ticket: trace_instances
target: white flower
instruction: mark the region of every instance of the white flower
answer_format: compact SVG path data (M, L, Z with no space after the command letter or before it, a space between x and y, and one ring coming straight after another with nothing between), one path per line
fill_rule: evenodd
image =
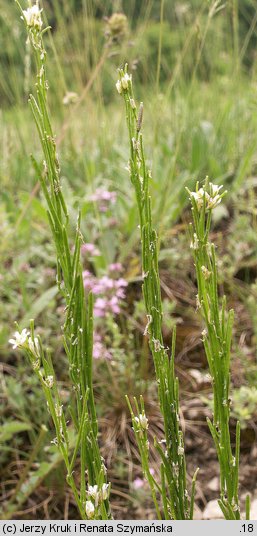
M129 86L129 83L133 82L132 81L132 75L130 75L127 73L125 73L123 77L121 79L122 88L125 90L127 90Z
M223 185L219 186L212 183L209 184L210 190L210 195L213 196L217 195L219 191L223 188Z
M28 330L27 329L23 329L20 334L17 330L14 334L14 338L13 339L9 339L9 343L13 346L13 349L15 349L19 347L24 347L24 346L27 342L29 334Z
M104 483L102 487L101 495L103 500L106 500L108 498L109 492L109 484Z
M41 30L43 23L41 15L42 9L39 9L38 3L30 7L26 10L23 10L23 17L28 27L33 28L37 30Z
M182 446L178 446L178 454L179 456L183 456L184 452L184 448Z
M207 207L209 209L214 209L221 201L221 196L217 195L219 196L215 196L214 198L210 198L208 202Z
M88 496L92 498L94 500L95 506L96 507L97 507L100 501L105 500L108 498L109 490L109 484L104 483L100 491L99 490L97 485L91 486L89 484L88 489Z
M204 198L204 195L207 202L208 202L210 196L209 195L203 188L201 188L196 192L190 192L191 195L194 199L196 203L198 210L202 209Z
M119 79L116 84L116 88L119 94L123 93L122 92L122 87L121 82Z
M94 503L93 505L92 501L86 501L86 505L85 508L86 514L89 519L92 519L94 516L95 510Z
M127 73L125 73L121 78L121 79L117 81L116 86L116 88L119 94L123 93L122 92L127 90L129 86L129 83L132 83L132 75L130 75Z
M222 188L224 186L213 185L215 184L210 183L210 196L208 200L207 207L208 209L212 209L216 207L221 201L222 198L219 192Z
M135 417L135 421L140 425L143 430L147 430L148 428L148 420L146 416L144 415L146 414L139 414L139 417Z
M135 100L132 98L129 99L129 100L131 108L133 109L137 109L136 108Z
M223 186L218 186L211 183L209 183L209 193L204 189L206 188L201 188L195 192L190 192L190 196L195 200L198 210L200 211L203 205L204 199L205 197L206 203L206 210L210 210L214 208L220 203L222 199L222 195L219 193Z
M98 493L98 486L96 485L92 486L88 486L88 495L91 497L95 499L97 497Z
M33 340L30 336L28 339L28 345L31 352L36 356L38 356L40 351L39 348L39 341L37 337L34 337L34 342Z

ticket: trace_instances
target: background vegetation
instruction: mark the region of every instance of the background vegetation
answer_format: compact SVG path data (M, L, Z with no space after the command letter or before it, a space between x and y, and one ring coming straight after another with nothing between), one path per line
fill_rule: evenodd
M160 436L162 423L155 404L156 394L152 364L143 334L146 322L142 304L139 236L134 196L125 167L128 157L123 107L115 88L117 69L127 61L132 72L136 94L145 104L144 133L147 156L152 168L151 190L155 223L159 234L161 281L165 306L165 340L170 344L172 327L177 324L177 370L182 386L180 395L186 432L190 475L200 460L201 470L198 477L197 500L201 512L216 495L217 463L204 417L211 412L210 386L201 338L202 322L195 308L196 284L187 231L190 214L185 186L191 187L208 174L215 183L224 185L228 192L225 202L215 210L215 226L213 237L219 252L220 287L225 290L236 317L232 355L233 419L240 417L243 425L242 446L241 494L256 491L256 451L255 438L257 419L256 369L257 226L256 177L257 155L257 83L256 36L257 10L254 0L229 0L225 3L202 0L182 1L132 0L117 1L83 0L45 0L42 7L53 32L47 34L49 96L62 170L63 189L69 200L69 210L74 226L78 205L82 210L82 230L86 243L94 244L99 254L85 252L84 268L98 279L110 273L110 264L121 263L121 277L127 281L126 298L121 299L119 315L109 311L103 318L96 318L96 329L101 358L95 360L95 384L101 428L101 443L112 481L112 499L116 518L151 517L153 513L151 501L141 474L128 411L124 395L144 395L151 433ZM76 518L77 513L65 481L63 468L54 445L52 425L38 384L24 359L11 351L8 342L16 319L23 328L34 317L40 333L51 349L64 397L68 396L67 369L60 336L64 305L57 295L54 254L43 201L29 154L41 160L41 152L27 101L28 95L34 84L34 66L15 2L0 0L0 110L1 116L0 147L0 226L1 230L0 315L1 391L1 463L2 515L23 518ZM112 200L103 207L94 196L98 188L115 193ZM113 13L125 13L127 19L115 26Z

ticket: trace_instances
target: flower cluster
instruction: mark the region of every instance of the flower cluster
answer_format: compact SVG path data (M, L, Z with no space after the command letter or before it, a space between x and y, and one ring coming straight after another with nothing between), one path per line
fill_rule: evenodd
M139 414L138 418L136 415L135 420L139 427L143 430L147 430L149 426L147 416L146 418L145 414Z
M203 206L205 200L206 205L206 209L209 210L214 209L221 202L222 198L226 192L222 194L219 193L223 186L219 186L209 183L209 193L207 192L205 187L198 189L194 192L189 191L190 196L191 200L193 198L196 204L198 211L200 211Z
M30 333L27 329L22 329L22 332L16 331L14 334L13 338L9 339L9 343L12 345L13 349L22 349L26 352L29 359L31 363L33 370L37 371L40 376L42 381L47 387L51 388L53 383L53 378L51 375L44 379L42 372L40 371L41 359L41 350L39 338Z
M207 208L212 209L216 207L221 201L223 196L219 193L220 191L223 187L223 185L219 186L211 183L209 185L210 191L210 195L209 195Z
M130 75L127 73L123 74L122 74L120 79L118 80L116 84L116 88L119 94L122 94L123 92L128 90L130 84L131 86L132 82L132 75Z
M95 515L95 511L97 507L102 503L100 502L107 500L109 496L110 486L110 484L108 484L104 483L101 488L100 490L97 485L91 486L89 484L87 493L88 499L85 506L86 514L89 519L93 519Z
M102 188L97 188L94 193L88 197L89 200L98 204L100 212L107 212L109 205L113 205L116 203L117 197L117 193L113 191L106 190Z
M39 8L38 3L38 1L36 4L26 10L22 11L23 15L23 19L26 23L28 27L37 30L35 31L40 31L42 28L43 23L41 15L42 11L43 10Z
M115 314L119 314L121 310L120 305L121 300L125 299L125 292L124 290L127 286L127 281L122 278L115 279L108 276L104 276L98 279L90 272L86 269L83 273L84 287L89 290L91 290L93 294L97 296L94 306L94 317L105 317L109 313Z
M30 351L33 355L33 357L39 357L40 350L39 347L39 341L37 337L31 337L30 332L26 329L22 329L22 331L21 332L17 331L14 333L14 338L9 339L9 343L12 345L13 349L22 348Z

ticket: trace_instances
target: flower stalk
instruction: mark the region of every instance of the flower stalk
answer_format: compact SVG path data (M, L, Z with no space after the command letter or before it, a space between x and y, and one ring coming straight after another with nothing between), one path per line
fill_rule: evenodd
M133 427L141 457L143 472L149 483L158 518L173 519L192 519L193 515L194 492L196 474L193 479L190 504L187 488L186 466L183 435L180 424L179 411L179 395L178 380L175 376L174 367L176 332L173 332L172 351L170 356L164 344L162 332L162 304L158 260L157 235L152 224L151 199L149 192L149 182L151 178L151 172L147 167L141 130L143 118L143 103L137 108L134 97L132 83L132 77L127 71L127 65L124 70L119 69L119 79L116 85L117 90L124 98L129 139L130 149L129 169L131 182L135 190L140 226L142 252L143 288L143 294L147 318L147 324L145 332L149 338L149 344L154 363L161 411L163 417L165 438L165 452L160 444L156 442L155 446L159 453L161 461L161 481L159 485L151 474L149 467L147 430L148 426L142 426L146 419L142 399L139 406L135 400L136 414L128 400ZM162 502L162 510L158 504L159 495Z
M219 303L217 262L214 244L209 242L212 211L221 201L226 192L220 193L222 186L217 186L209 182L207 178L203 187L199 189L198 182L195 193L188 191L192 207L193 222L190 226L191 247L194 257L198 289L197 306L200 311L206 327L203 332L203 342L212 380L214 402L213 419L208 421L209 428L215 444L220 467L220 496L219 505L226 519L235 520L240 518L240 510L238 492L238 485L240 438L240 423L237 421L236 432L236 444L234 453L231 444L229 423L230 413L230 369L231 347L234 313L232 309L227 312L226 305L226 297L223 295L221 307Z
M33 159L34 167L38 176L47 205L47 214L56 249L57 265L57 283L66 305L66 315L63 330L63 342L68 360L70 378L72 385L72 394L69 408L63 408L60 397L50 354L44 351L41 341L34 333L34 325L32 321L30 331L16 332L15 338L10 341L14 348L18 347L24 350L41 384L56 431L56 444L62 454L67 470L67 480L73 492L82 519L107 519L111 517L109 502L109 493L105 492L95 505L91 500L86 486L96 486L100 489L109 485L106 481L106 470L100 452L98 441L98 426L94 398L92 374L93 326L93 304L92 293L88 294L87 301L85 295L80 254L83 240L80 229L80 214L78 220L74 248L69 244L69 217L67 207L62 192L60 177L60 166L56 149L55 136L52 129L47 100L48 85L46 77L46 53L43 41L43 35L47 28L43 30L42 10L37 2L24 11L19 2L15 0L21 10L21 17L25 24L34 55L37 71L36 95L30 95L29 100L45 158L42 167ZM70 430L66 425L68 412L76 433L75 446L72 453L69 440ZM79 488L74 476L74 469L79 460L80 466L80 483Z

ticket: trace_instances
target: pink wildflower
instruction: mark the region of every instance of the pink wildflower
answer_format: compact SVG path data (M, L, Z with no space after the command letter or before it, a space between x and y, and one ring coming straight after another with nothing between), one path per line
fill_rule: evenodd
M117 296L114 296L110 299L109 304L110 310L115 314L119 314L120 312L120 310L118 298Z
M110 264L108 268L110 272L121 272L123 271L123 267L121 263L114 263Z
M101 298L97 298L94 305L94 313L95 317L104 317L107 311L108 307L108 303L106 299Z
M85 270L83 274L84 287L89 290L92 290L92 293L97 297L95 301L94 308L94 313L95 317L103 317L110 313L115 315L120 313L121 309L120 307L120 303L125 297L125 289L127 286L127 282L124 278L114 279L106 275L98 279L92 274L89 271Z
M95 192L95 193L90 196L89 195L89 200L94 202L99 203L99 210L102 212L107 212L108 209L110 204L113 205L116 203L117 196L116 192L112 191L109 191L102 188L97 188Z
M135 490L139 489L143 487L145 482L144 480L138 477L139 478L136 478L133 482L133 486Z
M84 253L88 253L92 256L100 256L100 251L96 248L94 244L90 243L83 243L81 247L81 252Z
M94 276L88 270L84 270L82 275L83 277L84 288L91 290L93 290L92 289L94 285Z
M104 346L102 342L102 339L99 333L94 333L93 355L93 358L96 359L110 359L112 358L111 354Z

